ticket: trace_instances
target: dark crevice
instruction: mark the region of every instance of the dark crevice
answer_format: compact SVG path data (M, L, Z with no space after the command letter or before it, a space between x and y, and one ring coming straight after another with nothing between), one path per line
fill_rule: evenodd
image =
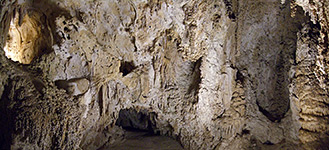
M149 132L149 134L159 134L159 132L156 127L155 118L156 118L156 114L151 112L147 112L146 110L137 111L134 109L122 109L124 110L120 110L118 120L117 118L116 125L119 126L128 131L141 132Z
M69 91L69 84L68 86L69 82L70 81L64 80L57 80L56 82L55 80L55 85L58 87L56 88L63 89L68 93Z
M246 135L250 134L250 130L244 129L242 130L242 134Z
M194 62L192 66L193 66L192 71L193 71L192 76L192 82L189 87L187 93L188 94L192 94L194 92L195 97L197 94L198 96L199 88L200 90L201 76L201 69L200 69L202 61L202 57L200 58L195 62ZM198 102L196 101L192 102L194 103Z
M267 141L262 144L269 145L274 145L274 143L272 143L272 142L267 140Z
M123 76L125 76L130 73L135 69L137 68L134 64L133 62L128 62L122 61L124 62L121 62L120 68L119 68L121 73L122 73Z
M98 97L99 109L100 116L102 116L103 108L103 86L101 86L98 93Z
M11 91L10 92L11 87L11 83L9 83L8 86L5 86L5 91L4 89L3 94L0 100L0 149L10 149L12 141L12 135L14 131L14 126L13 128L14 123L14 119L12 118L15 118L12 111L8 108L10 104L9 94Z
M279 117L279 118L274 116L269 112L261 107L258 101L256 101L256 103L258 107L260 112L267 117L270 121L274 122L278 122L282 119Z
M242 73L238 70L236 74L236 81L242 83L240 84L244 84L245 78Z

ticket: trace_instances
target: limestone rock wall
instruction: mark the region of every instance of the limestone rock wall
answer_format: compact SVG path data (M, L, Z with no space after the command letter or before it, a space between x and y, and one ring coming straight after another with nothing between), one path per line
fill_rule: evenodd
M328 29L325 16L328 8L327 2L320 2L265 0L230 0L216 1L160 0L156 1L106 0L91 1L79 0L26 0L8 1L1 1L1 17L0 44L3 49L7 45L15 48L15 43L8 41L12 25L23 27L15 18L34 12L46 17L35 22L44 23L41 27L47 27L47 32L37 32L47 46L50 42L52 47L22 44L38 53L27 66L7 59L4 50L0 54L0 98L0 142L1 148L24 149L96 149L122 140L124 130L116 125L120 110L128 109L152 115L152 123L154 132L173 137L181 143L185 149L245 149L316 148L323 148L328 141L327 130L327 72L326 61ZM40 29L40 24L32 24L32 28ZM18 30L24 35L29 30Z
M297 104L296 108L299 112L301 128L299 133L300 138L307 148L317 147L326 148L326 143L328 143L328 122L327 118L328 108L328 97L326 93L328 93L328 68L327 64L328 52L328 18L329 4L325 1L297 1L292 2L295 4L300 6L310 15L312 23L305 24L298 34L296 57L297 62L295 70L295 77L292 83L293 90L292 92L294 95L292 99Z

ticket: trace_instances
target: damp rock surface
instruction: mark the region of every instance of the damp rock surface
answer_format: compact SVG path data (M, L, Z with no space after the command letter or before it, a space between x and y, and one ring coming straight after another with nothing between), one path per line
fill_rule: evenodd
M140 140L148 141L144 148L163 145L158 141L164 141L185 149L326 149L329 141L328 72L328 18L329 6L328 2L317 0L310 1L300 0L211 0L204 1L184 0L96 0L92 1L80 0L2 0L0 6L0 149L95 149L126 145L140 144ZM128 136L125 127L144 130L162 136ZM23 59L18 62L7 54L8 50Z

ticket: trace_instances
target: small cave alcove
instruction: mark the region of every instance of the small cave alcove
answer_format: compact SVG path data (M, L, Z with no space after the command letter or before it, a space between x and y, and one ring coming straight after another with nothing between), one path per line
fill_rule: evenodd
M125 76L130 73L135 69L137 68L132 61L130 62L122 61L120 67L120 71L122 74L122 76Z
M159 134L156 128L155 121L156 114L154 113L150 113L145 110L138 111L134 109L123 109L119 111L119 116L116 122L116 125L122 127L124 130L134 132L148 132L149 134L153 134L157 135Z
M124 138L123 142L116 144L110 145L104 149L118 150L125 149L137 149L150 150L157 149L183 150L181 144L177 141L170 137L160 135L160 129L156 127L156 122L157 114L153 112L149 112L146 110L142 110L138 111L135 109L123 109L120 110L118 119L116 121L116 126L121 127L124 131Z

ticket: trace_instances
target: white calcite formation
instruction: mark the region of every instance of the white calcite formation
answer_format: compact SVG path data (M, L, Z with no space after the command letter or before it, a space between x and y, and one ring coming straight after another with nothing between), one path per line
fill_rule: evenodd
M329 136L328 65L329 2L317 0L209 0L205 1L179 0L48 0L2 0L0 7L0 66L0 149L99 149L122 141L125 133L118 123L120 109L146 113L146 120L140 120L143 129L151 128L153 132L168 136L180 142L184 149L311 149L328 148Z

